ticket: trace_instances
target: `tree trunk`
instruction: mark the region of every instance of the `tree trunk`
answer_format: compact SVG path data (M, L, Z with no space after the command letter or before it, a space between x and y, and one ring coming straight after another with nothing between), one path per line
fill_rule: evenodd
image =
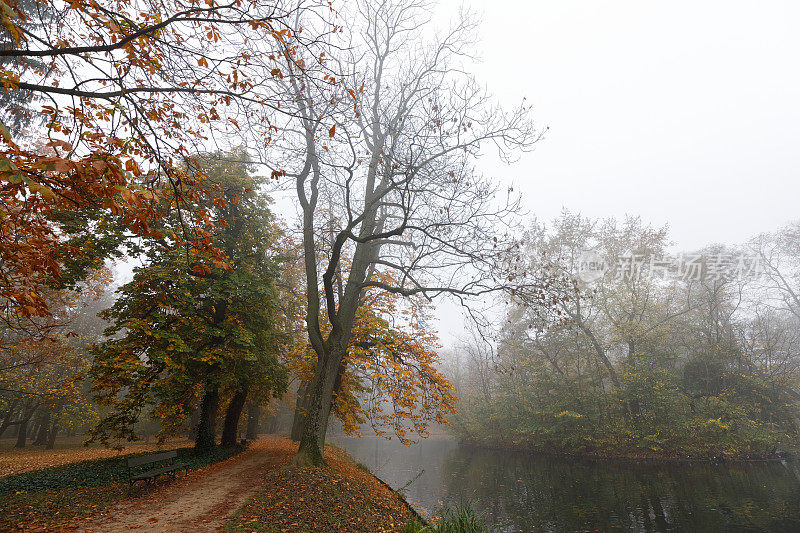
M224 423L221 442L222 446L232 446L236 444L237 440L238 426L240 418L247 397L248 389L246 386L234 394L227 408Z
M265 425L265 431L270 434L273 434L277 432L279 425L279 419L277 413L271 413L267 418Z
M215 383L207 382L205 386L205 390L200 409L200 420L198 424L195 442L195 451L201 453L209 451L215 447L216 431L216 421L219 399L219 386Z
M302 436L306 411L308 402L308 391L310 383L304 381L300 385L298 389L292 427L290 436L292 441L299 442Z
M2 422L0 422L0 438L6 430L13 424L12 420L16 411L16 407L19 403L20 399L16 397L9 405L5 413L4 413Z
M251 401L248 407L248 420L246 432L246 438L249 440L253 440L257 439L258 435L260 417L261 411L260 406L256 403Z
M50 425L46 441L46 449L53 449L54 445L59 429L59 422L63 412L64 404L62 403L58 403L52 409L48 418Z
M581 330L586 334L595 350L600 360L605 367L613 384L615 389L620 389L620 381L613 365L606 355L605 350L601 345L591 330L581 321L577 321L576 323Z
M17 441L14 447L17 448L24 448L26 444L27 428L29 417L21 419L19 426L18 425Z
M34 445L36 444L35 440L38 440L38 433L41 426L41 413L39 416L32 418L32 422L28 425L28 433L35 441L30 444Z
M188 436L188 440L196 440L200 419L200 414L201 410L200 406L198 406L192 410L190 417Z
M297 455L292 459L292 464L299 466L316 466L325 464L324 457L324 447L334 388L340 365L344 355L344 349L337 347L321 357L307 396L306 411L300 443Z
M16 422L18 423L17 434L17 441L14 448L25 448L28 431L28 423L37 411L40 404L35 402L33 398L28 400L21 410L20 415L20 419Z
M50 429L46 445L46 449L49 450L53 449L59 428L58 425L58 419L53 421L51 429Z
M35 445L45 445L47 441L51 423L51 412L49 408L45 408L39 423L39 429L36 438L32 444Z

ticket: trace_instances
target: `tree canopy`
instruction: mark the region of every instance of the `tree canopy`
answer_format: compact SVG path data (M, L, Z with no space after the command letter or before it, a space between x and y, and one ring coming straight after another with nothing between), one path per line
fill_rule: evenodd
M111 407L111 413L102 420L94 432L97 438L105 439L110 436L133 438L133 426L145 405L152 402L155 406L154 413L168 430L184 422L202 394L221 389L234 393L246 385L255 392L281 394L286 388L286 371L278 360L279 347L287 341L275 282L281 271L281 229L268 207L269 201L256 190L259 181L249 175L245 153L235 152L231 154L205 154L196 158L195 163L218 188L211 198L194 206L208 222L196 230L207 232L214 245L224 252L224 262L214 254L194 253L176 244L171 235L178 235L177 220L166 217L158 232L166 237L146 239L141 246L145 265L136 269L133 280L120 288L117 302L103 315L113 323L106 333L110 338L97 347L91 372L95 380L93 389L100 404Z

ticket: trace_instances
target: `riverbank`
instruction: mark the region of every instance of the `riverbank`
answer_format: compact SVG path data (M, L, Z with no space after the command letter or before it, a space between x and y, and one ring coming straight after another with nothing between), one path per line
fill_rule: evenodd
M517 445L509 443L496 443L463 438L457 440L461 447L517 453L522 454L607 461L632 462L697 463L713 464L726 463L766 463L798 458L798 454L782 453L771 455L739 454L722 453L718 455L684 455L668 451L656 452L650 452L640 449L635 450L625 453L612 453L601 451L572 451L553 449L552 447L542 448L526 445Z
M408 522L418 516L402 497L339 448L328 444L324 453L328 468L277 468L267 473L260 481L261 485L256 492L225 524L224 532L270 531L275 532L315 531L364 533L401 532ZM298 447L286 439L274 438L273 452L282 453L287 464Z

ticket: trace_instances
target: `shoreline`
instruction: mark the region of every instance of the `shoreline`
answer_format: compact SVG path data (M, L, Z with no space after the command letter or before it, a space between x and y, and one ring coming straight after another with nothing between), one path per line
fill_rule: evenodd
M382 485L397 496L411 514L413 518L420 522L425 526L431 525L427 518L423 515L407 501L404 495L394 489L387 483L381 479L370 470L370 475Z
M770 456L731 456L723 455L711 457L666 455L642 455L604 454L588 452L575 452L544 450L529 447L486 443L472 440L455 438L459 447L470 448L492 451L501 451L532 456L555 457L578 459L601 462L652 463L676 464L687 463L715 465L726 464L736 464L775 463L799 458L797 454L790 454Z

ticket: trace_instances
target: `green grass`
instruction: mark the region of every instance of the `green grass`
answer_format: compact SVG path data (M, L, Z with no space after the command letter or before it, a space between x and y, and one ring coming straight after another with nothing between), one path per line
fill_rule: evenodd
M406 524L402 530L402 533L489 533L490 531L485 524L483 519L468 503L454 508L449 508L444 510L442 516L435 525L425 525L416 519L413 519Z

